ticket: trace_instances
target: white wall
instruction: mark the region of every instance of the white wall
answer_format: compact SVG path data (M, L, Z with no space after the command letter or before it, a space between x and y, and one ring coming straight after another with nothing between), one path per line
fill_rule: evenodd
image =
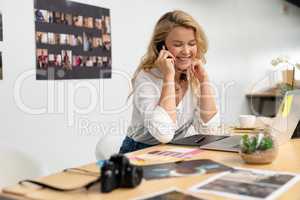
M289 6L288 13L282 13L282 0L254 0L250 1L238 0L172 0L167 1L155 0L78 0L76 1L93 5L106 7L111 9L112 28L112 54L114 72L111 79L105 80L35 81L35 46L33 4L33 0L1 0L0 8L3 14L4 34L4 41L0 46L3 51L3 70L4 80L0 82L0 112L0 119L1 123L0 136L0 142L15 146L31 155L48 167L50 172L94 161L94 149L97 141L106 132L113 141L124 136L130 119L130 102L126 105L126 99L129 92L128 78L132 74L145 50L156 21L164 12L175 9L182 9L193 15L205 29L211 46L207 55L207 69L213 82L216 83L221 93L221 85L233 81L234 83L226 92L224 96L226 100L222 118L227 122L234 122L239 114L249 112L244 95L251 87L264 78L266 73L271 67L269 63L272 58L282 54L286 54L295 57L300 50L300 8ZM79 114L73 110L78 107L91 108L88 113ZM31 114L24 109L29 107L33 110L40 109L38 114ZM84 122L89 124L89 131L78 126Z

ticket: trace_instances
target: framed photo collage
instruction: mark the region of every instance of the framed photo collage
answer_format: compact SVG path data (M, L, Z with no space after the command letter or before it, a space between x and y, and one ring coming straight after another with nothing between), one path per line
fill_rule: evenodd
M35 24L36 58L36 67L37 71L36 78L38 80L83 79L111 78L111 68L112 64L111 57L111 37L110 14L109 9L63 0L35 0L34 8Z
M0 9L0 44L2 44L3 40L3 28L2 13ZM3 78L3 75L2 66L3 68L2 63L2 52L0 48L0 80L4 79Z

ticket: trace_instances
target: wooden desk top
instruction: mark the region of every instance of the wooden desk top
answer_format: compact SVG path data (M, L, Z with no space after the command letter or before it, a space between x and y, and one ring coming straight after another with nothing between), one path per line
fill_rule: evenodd
M175 187L189 194L187 190L192 186L216 174L211 174L209 175L204 175L185 177L161 179L159 180L143 181L141 185L134 189L117 189L108 194L103 194L99 192L100 187L99 184L93 187L88 191L83 189L72 192L60 192L44 189L34 189L30 187L22 188L23 195L25 194L26 198L19 196L11 195L7 193L0 193L0 197L12 197L16 199L54 199L58 200L62 199L66 200L70 199L74 200L85 199L93 200L106 199L129 199L147 195L164 190ZM192 158L195 159L210 159L234 167L252 168L287 172L300 173L300 139L294 139L279 148L279 153L277 159L272 164L264 165L248 165L243 162L237 153L210 151L204 150ZM298 182L285 193L278 199L300 199L300 182ZM157 149L161 150L164 149L174 148L174 146L168 145L160 145L129 154L130 155L136 155ZM229 199L219 196L209 195L202 193L193 193L197 196L208 199ZM91 171L98 171L96 164L90 164L82 167ZM59 173L55 176L59 176L63 173ZM54 176L53 174L50 178Z
M276 87L268 89L267 90L259 91L251 93L246 94L246 97L249 98L253 98L257 97L262 98L277 98L282 97L281 93L279 88L274 88Z

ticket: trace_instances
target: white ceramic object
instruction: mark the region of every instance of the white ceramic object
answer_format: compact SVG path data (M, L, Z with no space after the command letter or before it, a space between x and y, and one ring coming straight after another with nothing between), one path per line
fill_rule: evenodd
M239 118L240 128L254 128L255 126L256 120L256 116L252 115L240 115Z

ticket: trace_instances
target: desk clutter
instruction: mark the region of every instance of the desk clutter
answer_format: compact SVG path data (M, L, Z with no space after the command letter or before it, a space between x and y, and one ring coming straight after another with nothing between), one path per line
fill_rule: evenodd
M183 191L182 189L175 187L162 187L160 191L150 192L146 191L149 195L139 195L134 197L134 199L154 200L159 199L182 199L203 200L208 198L198 197L199 193L242 199L272 199L286 191L298 181L300 177L298 174L275 171L270 171L232 167L215 161L210 159L196 159L184 156L192 154L196 158L200 158L204 150L199 151L195 148L174 148L174 146L162 146L156 150L150 149L139 154L135 153L126 156L119 154L114 155L108 160L101 162L101 166L95 164L81 167L67 169L60 173L38 179L22 181L19 185L8 187L1 190L5 194L12 194L21 197L33 199L77 199L78 195L82 200L91 192L95 197L100 194L110 192L115 189L121 187L126 187L122 191L129 191L136 187L141 187L154 181L167 180L171 178L176 178L176 182L180 182L184 183L187 177L202 177L213 174L203 181L195 181ZM164 161L154 164L146 164L148 159L153 159L153 157L144 156L144 164L135 165L136 159L134 156L139 156L144 154L170 156L170 154L174 156L174 161L168 162Z

